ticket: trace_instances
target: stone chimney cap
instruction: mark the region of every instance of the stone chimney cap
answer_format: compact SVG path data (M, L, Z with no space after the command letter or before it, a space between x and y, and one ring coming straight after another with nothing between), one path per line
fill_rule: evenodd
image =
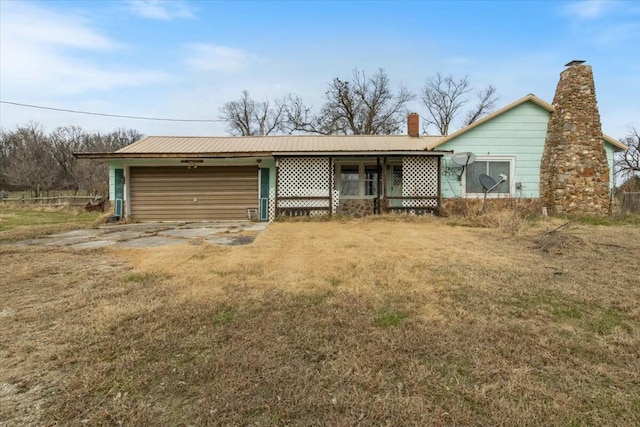
M581 60L573 60L568 63L564 65L567 67L572 66L584 64L583 63L587 61Z

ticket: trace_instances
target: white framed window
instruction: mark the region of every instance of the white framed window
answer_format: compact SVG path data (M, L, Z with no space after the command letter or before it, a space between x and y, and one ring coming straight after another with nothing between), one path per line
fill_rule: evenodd
M511 197L515 192L515 180L513 179L515 167L515 157L511 156L477 156L475 162L466 166L462 180L462 191L464 196L473 197L484 196L484 190L479 180L479 175L484 174L494 178L498 183L500 180L500 174L506 175L507 179L490 192L487 197Z
M339 175L340 179L340 184L339 186L341 195L350 196L358 196L360 193L360 169L358 165L340 165L340 171Z
M340 197L351 198L371 198L376 197L378 193L379 177L376 164L361 162L355 162L351 163L346 163L336 164L337 171L336 175L338 179L337 186L340 190Z

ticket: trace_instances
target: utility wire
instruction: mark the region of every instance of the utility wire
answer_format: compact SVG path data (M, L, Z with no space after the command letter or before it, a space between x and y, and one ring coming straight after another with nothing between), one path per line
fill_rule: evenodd
M0 100L0 103L14 105L24 107L72 113L80 114L100 116L121 118L141 120L163 121L180 122L223 122L226 120L218 119L181 119L165 118L149 117L125 115L110 114L66 109L34 105Z

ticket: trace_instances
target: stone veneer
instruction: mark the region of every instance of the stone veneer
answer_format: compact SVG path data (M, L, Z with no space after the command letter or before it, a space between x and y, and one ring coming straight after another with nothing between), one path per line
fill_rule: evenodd
M597 104L592 70L590 66L574 63L561 73L553 102L554 110L551 114L541 163L540 182L541 201L550 213L587 215L608 215L610 202L609 193L610 172L603 142L600 118Z
M339 214L351 216L358 218L368 215L372 215L374 212L374 203L373 199L340 199L340 203L337 210Z

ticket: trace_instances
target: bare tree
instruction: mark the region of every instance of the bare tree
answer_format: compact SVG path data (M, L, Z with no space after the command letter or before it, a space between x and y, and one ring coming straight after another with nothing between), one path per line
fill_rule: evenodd
M394 94L392 90L389 78L382 68L371 77L367 77L365 72L354 69L351 81L334 78L325 94L327 101L323 106L319 114L312 114L310 107L306 107L300 98L296 96L290 96L286 105L287 109L290 132L299 131L322 134L396 134L404 129L406 122L406 104L415 97L409 90L402 86Z
M489 85L477 92L477 100L476 104L472 109L468 111L463 122L463 126L468 126L489 113L493 110L498 99L496 95L496 87Z
M87 145L89 138L89 134L80 127L76 126L67 126L65 127L58 127L50 136L52 154L59 168L59 188L73 188L76 194L80 187L83 180L83 176L84 162L78 161L73 155L74 152L83 151Z
M90 134L78 126L60 127L48 135L38 123L30 123L19 127L14 131L0 130L0 172L3 178L2 184L31 190L37 197L44 191L55 189L82 189L93 194L108 195L108 165L102 160L78 160L73 156L73 152L112 152L140 139L143 135L134 130L120 129L107 134L94 133Z
M257 102L251 99L248 91L244 90L239 100L228 102L220 109L221 113L219 117L227 123L227 130L233 135L251 136L254 135L268 135L276 132L283 131L286 117L285 112L285 100L277 100L272 103L268 101Z
M619 159L617 163L617 174L624 177L630 178L636 175L640 174L640 130L634 127L626 137L620 140L630 148L619 155Z
M428 116L423 130L427 133L429 126L434 126L441 135L447 135L453 122L465 108L469 101L468 94L472 89L468 76L458 79L450 75L444 76L439 73L427 80L422 90L422 99L428 111ZM497 100L495 87L489 85L477 93L478 102L465 116L463 125L469 125L490 112L493 108Z
M52 189L58 177L58 170L51 152L49 137L45 135L41 125L32 121L27 125L21 126L12 132L2 132L3 145L3 173L8 184L28 188L37 197L41 196L41 191Z

